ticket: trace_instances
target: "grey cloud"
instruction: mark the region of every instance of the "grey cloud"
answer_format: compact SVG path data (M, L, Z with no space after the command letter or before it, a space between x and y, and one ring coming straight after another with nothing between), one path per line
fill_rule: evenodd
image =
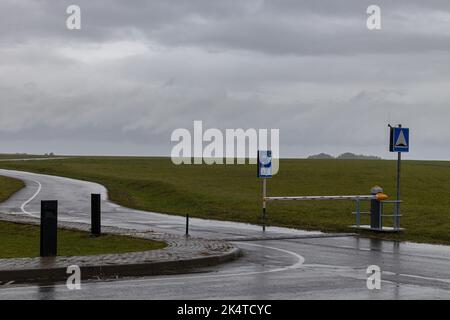
M382 7L384 33L369 33L365 26L366 17L365 10L373 1L350 0L342 1L264 1L260 0L232 1L187 0L181 1L91 1L81 0L76 3L82 7L82 31L72 32L65 29L65 9L72 1L60 1L44 0L33 2L7 0L0 5L0 10L4 16L0 21L0 26L2 30L1 39L11 41L26 41L38 37L70 42L85 41L107 41L111 39L133 39L142 37L149 41L154 41L169 46L205 46L215 49L251 50L271 54L294 54L303 55L326 54L344 54L390 52L398 53L415 51L448 50L450 43L450 31L435 35L429 34L424 35L420 28L431 28L433 23L443 23L436 20L434 14L443 12L450 16L450 4L442 1L389 1L385 0L376 2ZM429 24L415 29L413 24L417 24L419 18ZM409 27L405 35L402 25L406 22Z
M450 152L432 146L446 143L450 137L449 122L450 49L450 3L446 1L375 1L382 7L383 31L369 32L365 27L365 8L373 1L268 1L254 0L213 1L209 0L187 1L76 1L82 8L82 31L70 31L65 28L65 8L75 1L20 1L4 0L0 4L0 151L56 152L75 153L168 155L171 147L170 138L171 131L179 127L192 128L193 120L203 120L205 127L230 128L280 128L283 156L304 156L314 152L363 152L386 156L386 124L401 122L412 127L413 148L411 158L449 158Z

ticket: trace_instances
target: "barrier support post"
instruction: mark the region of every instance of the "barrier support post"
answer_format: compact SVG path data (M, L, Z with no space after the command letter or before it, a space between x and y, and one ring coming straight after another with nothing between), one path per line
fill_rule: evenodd
M376 230L381 230L383 229L382 218L382 212L381 203L379 199L372 199L371 201L370 214L370 228ZM383 192L382 188L378 186L374 186L371 190L371 195L376 195Z

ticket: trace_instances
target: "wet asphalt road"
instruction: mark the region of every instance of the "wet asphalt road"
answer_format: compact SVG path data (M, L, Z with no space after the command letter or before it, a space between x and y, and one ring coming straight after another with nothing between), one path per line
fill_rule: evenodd
M51 286L15 285L0 286L0 299L450 299L450 247L443 246L393 242L354 237L323 237L320 233L270 227L264 235L259 227L246 224L191 219L191 234L205 238L230 239L244 251L244 256L239 260L219 266L198 270L192 274L103 281L84 281L81 290L68 290L64 284L56 284ZM0 206L0 212L15 214L27 214L39 216L40 200L59 200L59 218L66 221L89 222L90 193L102 193L102 224L142 230L152 230L183 234L185 226L184 217L171 216L127 209L108 202L105 188L97 184L50 176L0 170L0 175L16 177L25 181L28 186ZM370 265L378 265L382 271L381 290L368 290L366 284L366 268ZM245 241L250 238L261 237L265 235L291 239Z

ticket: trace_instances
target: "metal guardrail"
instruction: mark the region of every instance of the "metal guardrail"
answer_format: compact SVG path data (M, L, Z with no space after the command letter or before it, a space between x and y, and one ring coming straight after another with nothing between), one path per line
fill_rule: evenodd
M329 200L354 200L356 203L356 212L354 212L356 215L356 227L360 227L361 222L360 215L361 217L360 205L360 201L378 200L378 196L375 194L373 195L349 195L327 196L297 196L275 197L264 197L263 201L311 201L324 200L322 201ZM367 213L370 214L370 212Z
M403 202L402 200L382 200L381 202L380 200L381 207L380 222L380 226L383 226L382 222L382 218L385 217L392 217L393 219L393 228L396 232L400 230L400 219L402 215L397 213L399 212L397 209L399 205L399 204ZM369 211L361 211L361 205L360 201L364 200L368 200L366 199L355 199L356 211L355 211L351 213L356 215L356 226L359 227L361 226L361 215L365 214L369 215L372 213ZM383 214L384 210L384 208L386 204L393 204L394 206L393 210L393 214Z
M276 197L265 197L264 200L269 201L285 201L287 200L296 201L321 200L356 200L354 201L363 200L369 200L378 199L376 195L343 195L345 196L339 195L341 196L298 196Z
M381 201L381 212L382 212L381 216L384 217L392 217L393 219L393 227L396 231L400 230L400 219L403 215L399 214L400 210L399 209L399 205L404 201L400 200L383 200L385 201ZM383 214L383 212L385 204L392 204L394 205L393 210L393 214L389 215L387 215Z
M380 204L379 225L381 229L371 229L382 231L383 227L382 221L384 217L393 217L393 230L396 231L402 230L400 228L400 215L398 210L401 200L386 200L387 196L381 192L376 194L368 195L349 195L327 196L295 196L273 197L263 197L264 209L265 207L265 202L272 201L310 201L325 200L351 200L355 201L356 209L352 214L356 215L356 227L359 228L361 227L361 215L364 214L370 215L372 213L369 211L361 211L361 202L364 201L378 200ZM383 214L384 207L389 204L393 204L394 206L393 214Z

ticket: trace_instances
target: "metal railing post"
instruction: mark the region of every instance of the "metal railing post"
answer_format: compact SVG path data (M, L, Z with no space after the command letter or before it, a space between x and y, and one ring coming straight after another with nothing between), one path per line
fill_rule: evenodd
M394 220L394 229L397 230L399 229L399 224L400 226L399 219L400 219L399 212L399 202L397 202L395 203Z
M360 227L360 201L358 198L356 201L356 226L359 227Z

